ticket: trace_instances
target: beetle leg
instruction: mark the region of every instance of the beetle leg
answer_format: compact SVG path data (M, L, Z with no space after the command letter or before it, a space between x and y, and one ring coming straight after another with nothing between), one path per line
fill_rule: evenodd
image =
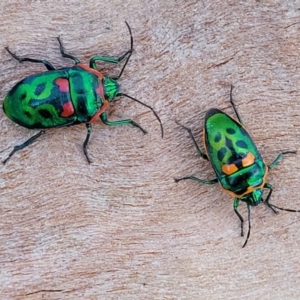
M196 141L191 129L187 127L186 127L178 122L179 121L175 121L176 123L177 124L187 131L188 131L189 135L193 142L197 150L199 156L203 158L204 159L209 160L207 154L206 154L203 152L201 150Z
M292 153L290 154L295 154L298 152L296 151L284 151L286 152L281 152L275 159L268 167L270 169L271 169L276 166L281 159L283 155L289 154Z
M243 122L237 110L235 103L233 101L232 93L233 89L233 85L231 85L230 96L230 102L234 110L236 115L239 122L243 125Z
M120 78L128 62L132 52L129 50L123 55L118 58L116 58L105 56L93 56L90 61L89 66L94 69L96 69L97 68L96 63L96 61L101 61L103 62L117 64L121 62L126 58L126 60L121 70L119 75L115 77L111 77L112 79L117 80ZM127 59L126 57L127 55Z
M92 129L92 125L89 123L86 124L87 131L87 135L85 140L83 144L83 151L89 164L91 163L91 161L88 155L87 150L87 146L90 136Z
M218 179L217 178L210 180L206 180L200 179L194 176L185 176L187 177L178 178L174 178L175 182L180 182L178 181L189 179L199 182L203 184L210 185L218 183Z
M242 247L243 248L245 247L247 243L250 236L251 226L250 211L250 206L251 205L247 204L248 214L248 231L246 239Z
M96 69L96 61L101 61L109 63L117 64L121 62L125 59L126 59L124 64L118 76L114 77L111 77L112 79L117 80L120 78L132 54L133 50L133 39L131 29L128 23L125 20L126 25L128 28L130 35L130 45L131 43L130 49L126 53L121 56L117 58L105 56L99 56L97 55L92 57L90 61L89 66L94 69Z
M132 53L129 51L128 50L125 54L118 58L111 57L105 56L100 56L96 55L91 58L90 61L89 66L94 69L96 69L96 61L100 61L110 63L117 64L121 62L129 53ZM114 79L116 79L115 77Z
M269 201L270 198L272 194L273 188L271 184L267 183L265 183L264 188L268 188L270 190L266 199L267 200L261 201L266 205L275 213L278 214L278 212L271 206L274 206L270 204Z
M26 61L36 63L40 63L44 64L44 65L49 71L51 70L55 70L55 69L51 63L46 60L41 60L29 58L21 58L16 55L17 54L12 53L9 49L9 47L5 47L5 48L12 57L16 59L19 63L25 62Z
M100 117L101 119L104 124L110 126L117 126L128 125L130 124L138 128L145 134L148 132L142 128L139 124L130 119L121 120L115 121L108 121L107 118L107 113L105 112L100 115Z
M269 203L269 200L271 196L273 189L272 185L268 183L267 182L264 186L264 188L269 188L270 190L270 191L265 201L262 202L265 204L277 214L279 213L274 209L274 208L285 211L292 212L300 212L300 210L289 209L287 208L282 208L275 205Z
M243 236L244 235L243 230L243 226L244 220L240 213L239 213L237 209L239 204L240 200L239 198L235 198L234 201L233 208L234 206L234 211L239 218L241 222L241 236ZM248 217L248 231L246 239L242 247L243 248L245 247L247 243L250 236L251 228L251 215L250 204L247 203Z
M40 132L33 136L23 143L14 147L14 148L10 153L6 159L2 162L4 164L11 158L14 153L26 147L31 144L39 137L46 132L44 130L40 131Z
M239 198L235 198L234 200L234 204L233 205L234 211L239 218L241 222L241 236L245 235L243 233L243 226L244 220L240 213L239 213L237 209L240 201Z
M80 60L73 56L65 52L65 50L60 39L60 37L57 37L57 39L59 43L61 55L66 58L70 58L70 59L74 60L75 64L80 63Z
M275 205L269 203L269 200L271 196L273 189L272 185L268 183L265 183L264 188L268 188L270 191L265 201L262 202L267 205L274 213L278 214L278 213L274 208L285 211L294 212L300 212L300 210L295 210L291 209L281 208ZM270 169L271 169L277 165L281 159L283 155L290 154L295 154L298 152L296 151L286 151L279 153L279 154L275 159L268 167Z

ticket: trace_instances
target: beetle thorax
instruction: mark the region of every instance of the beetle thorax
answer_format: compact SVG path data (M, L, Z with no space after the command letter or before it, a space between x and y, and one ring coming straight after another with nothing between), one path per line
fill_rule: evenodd
M104 77L103 80L103 87L105 99L106 99L110 102L116 97L119 92L119 85L117 81L116 80L109 77Z

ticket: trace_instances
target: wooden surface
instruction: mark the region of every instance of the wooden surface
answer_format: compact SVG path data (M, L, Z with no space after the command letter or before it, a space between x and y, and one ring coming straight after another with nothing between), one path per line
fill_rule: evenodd
M56 67L71 66L72 62L61 57L55 37L60 36L66 49L86 63L93 54L118 56L129 48L129 36L124 20L130 24L134 38L134 53L120 81L122 91L152 106L161 117L165 130L165 138L161 140L159 125L150 111L126 98L118 99L109 109L110 120L131 118L148 130L147 136L132 127L109 128L100 122L95 124L88 150L93 163L88 166L81 148L87 131L83 125L54 130L14 156L6 165L2 165L0 175L0 299L278 299L300 299L300 267L300 214L282 212L277 216L262 204L252 209L252 233L246 249L241 247L245 239L240 237L239 222L232 208L233 199L217 186L206 186L190 181L175 183L174 178L192 174L204 178L214 178L210 164L197 157L195 149L187 133L175 124L176 119L193 129L196 137L200 143L205 110L216 106L233 115L229 102L230 84L235 85L234 98L243 120L267 163L271 162L281 150L298 150L300 123L300 5L295 1L221 1L146 1L142 0L80 1L21 1L11 0L0 3L0 71L2 100L15 83L30 74L44 71L43 66L29 63L19 64L3 48L7 46L18 55L49 59ZM268 180L274 187L272 202L278 206L300 209L299 186L300 163L298 154L287 156L269 175ZM14 124L0 111L0 159L4 159L15 145L29 138L34 132ZM119 67L108 68L104 68L107 75L117 74ZM242 204L239 211L247 219L246 205Z

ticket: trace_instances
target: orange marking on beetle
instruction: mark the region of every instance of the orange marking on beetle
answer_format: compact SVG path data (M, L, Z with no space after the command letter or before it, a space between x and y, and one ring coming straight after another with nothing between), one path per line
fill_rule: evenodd
M243 194L239 195L236 194L232 191L225 189L221 184L221 182L219 182L219 183L221 187L224 191L232 196L237 198L241 198L246 195L253 192L255 190L264 188L264 184L265 185L268 172L268 168L266 167L265 173L262 180L261 184L259 186L251 187L253 186L248 186L246 191Z
M87 71L94 74L99 77L100 80L102 80L104 76L103 75L102 73L94 69L89 67L89 66L79 63L75 66L78 66Z
M255 160L255 156L250 152L249 152L246 157L242 159L242 166L245 167L249 166L253 164L254 164Z
M101 114L106 111L109 106L109 103L105 98L103 104L101 107L92 118L89 122L86 123L92 123L96 122Z
M67 93L69 92L69 83L68 79L63 78L59 78L55 80L55 84L59 86L59 88L60 92Z
M75 110L74 112L74 108L73 105L71 101L64 103L63 106L63 110L61 114L62 117L68 117L74 114Z
M234 164L229 164L231 165L225 164L223 165L222 166L222 172L226 174L226 175L230 175L236 172L237 170L238 172L238 169L236 165Z
M241 161L243 167L247 167L253 165L255 161L255 157L250 151ZM238 171L238 166L237 168L236 164L232 164L228 165L226 164L222 166L222 172L226 174L226 175L230 175Z

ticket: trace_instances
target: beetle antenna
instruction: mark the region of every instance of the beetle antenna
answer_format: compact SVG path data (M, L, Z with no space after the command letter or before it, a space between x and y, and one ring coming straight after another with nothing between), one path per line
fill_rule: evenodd
M122 96L127 97L134 101L135 101L144 106L150 109L153 113L159 122L160 124L162 137L163 139L164 133L163 126L161 121L158 115L152 107L128 95L123 93L119 93L115 96Z
M296 210L284 208L279 207L275 205L269 203L267 204L271 209L275 208L283 211L294 212L300 212L300 210Z
M250 236L251 227L250 216L250 207L251 206L247 205L248 213L248 230L247 237L242 247L243 248L245 247L247 243Z
M128 23L125 21L127 27L129 31L130 37L130 49L118 59L119 63L121 61L127 56L126 60L118 76L113 78L113 79L117 80L121 77L126 66L127 65L130 58L133 52L133 38L131 29Z

